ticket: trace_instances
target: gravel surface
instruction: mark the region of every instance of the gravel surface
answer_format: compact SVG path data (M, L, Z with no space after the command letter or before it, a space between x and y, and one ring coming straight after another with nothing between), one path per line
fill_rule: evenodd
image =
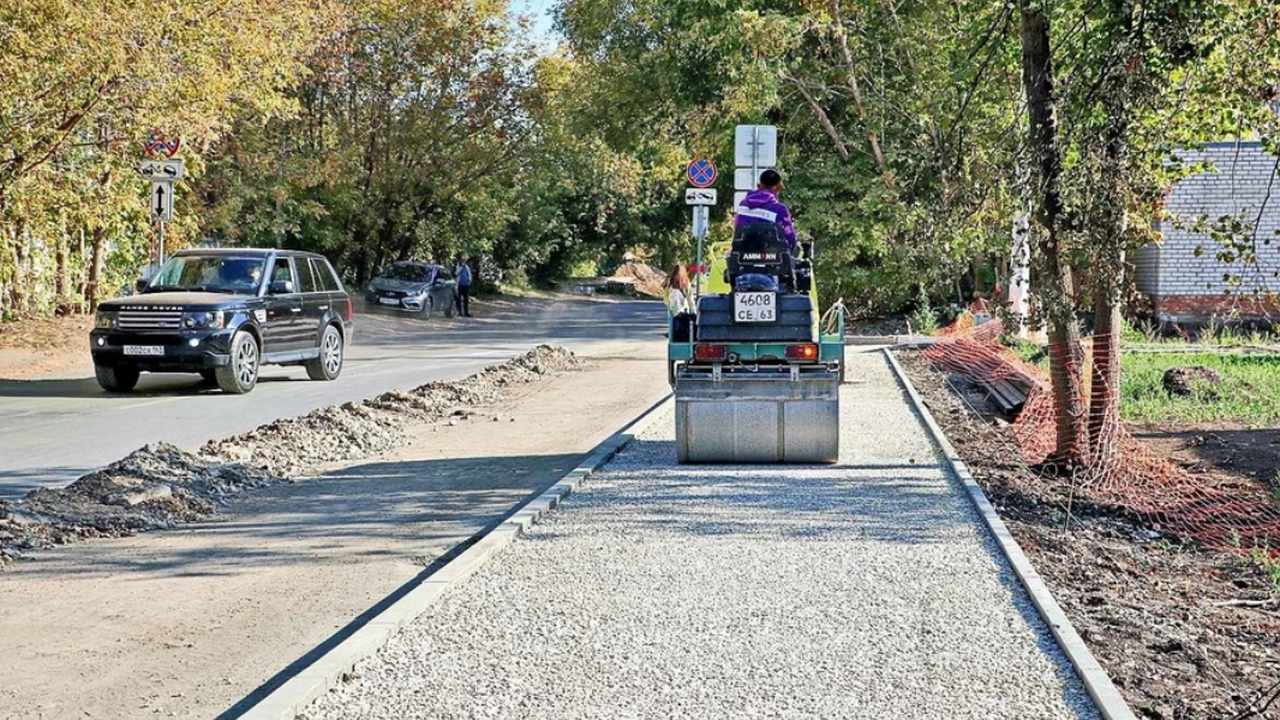
M1087 696L953 481L938 463L933 449L880 355L853 354L842 406L842 464L832 467L681 467L674 464L671 418L663 419L568 502L360 666L350 682L324 697L306 714L307 718L633 717L1096 718Z

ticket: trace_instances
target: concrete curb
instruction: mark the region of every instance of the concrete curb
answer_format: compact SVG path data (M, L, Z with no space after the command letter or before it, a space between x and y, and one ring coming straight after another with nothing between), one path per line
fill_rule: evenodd
M1042 618L1079 676L1100 714L1107 720L1135 720L1135 716L1109 677L1088 648L1024 552L997 513L983 490L976 482L963 461L927 408L890 349L886 348L884 353L900 383L906 391L914 408L960 481L992 536L1009 562Z
M466 579L526 530L555 508L590 476L645 430L670 406L672 396L668 395L597 446L586 459L538 497L530 501L495 528L326 653L286 681L239 717L248 720L291 720L304 711L311 703L337 684L359 662L373 655L405 625L424 613L443 595Z

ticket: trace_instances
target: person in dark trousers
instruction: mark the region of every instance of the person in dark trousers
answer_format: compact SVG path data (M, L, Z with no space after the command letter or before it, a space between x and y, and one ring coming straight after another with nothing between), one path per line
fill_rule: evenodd
M469 306L469 299L472 282L472 272L468 264L469 257L463 253L460 258L458 265L455 270L457 293L456 298L457 312L464 317L470 317Z

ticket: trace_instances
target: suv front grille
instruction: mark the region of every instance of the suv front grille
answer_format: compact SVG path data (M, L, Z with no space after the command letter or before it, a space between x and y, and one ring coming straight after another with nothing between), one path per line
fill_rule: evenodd
M118 315L117 327L121 330L181 330L183 312L179 310L175 310L121 310Z

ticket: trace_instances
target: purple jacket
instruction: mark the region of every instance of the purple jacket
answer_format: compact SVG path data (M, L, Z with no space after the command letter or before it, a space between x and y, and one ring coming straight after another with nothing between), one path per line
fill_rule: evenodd
M757 189L747 194L736 210L735 227L742 225L767 223L780 225L792 251L797 247L797 240L790 212L787 206L781 202L773 191L766 189Z

